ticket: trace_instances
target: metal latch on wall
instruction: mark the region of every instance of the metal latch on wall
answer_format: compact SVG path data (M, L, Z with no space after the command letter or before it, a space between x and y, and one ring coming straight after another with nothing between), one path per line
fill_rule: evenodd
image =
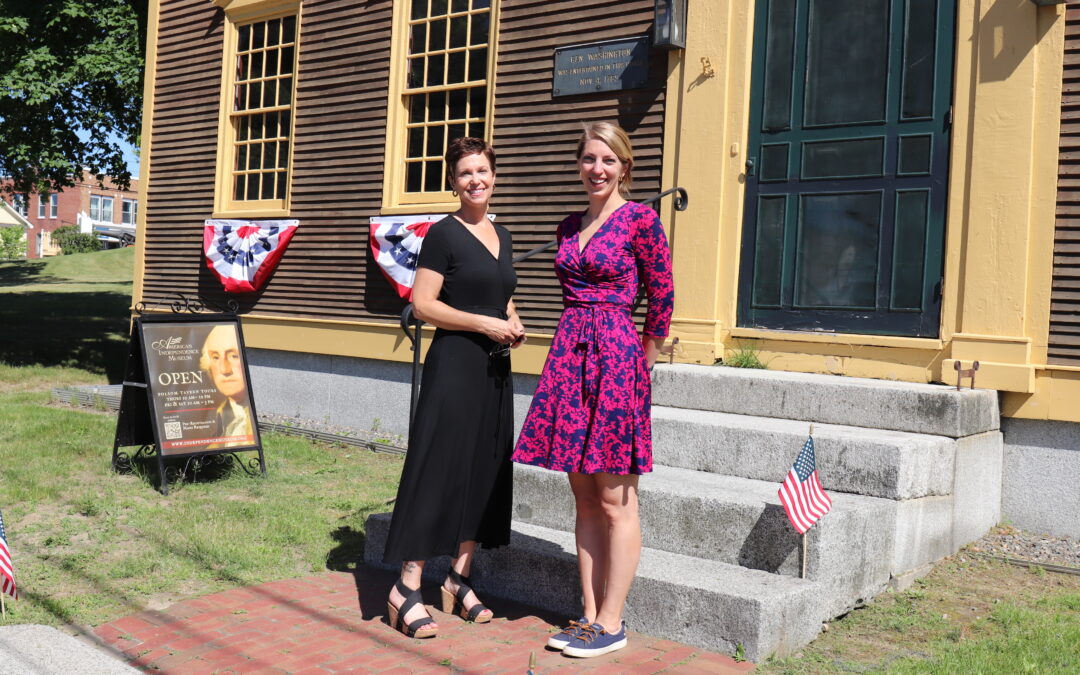
M966 377L970 378L970 388L974 389L976 371L979 369L979 361L973 361L971 369L962 369L961 362L959 359L954 362L954 368L957 372L956 390L960 392L962 379Z

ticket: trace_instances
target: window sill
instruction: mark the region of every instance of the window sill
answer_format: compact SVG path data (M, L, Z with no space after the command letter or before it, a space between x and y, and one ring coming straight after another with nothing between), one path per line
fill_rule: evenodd
M457 200L452 202L448 202L383 206L380 210L380 215L410 215L433 214L448 214L456 210L461 206Z
M255 209L251 210L217 211L212 214L210 218L217 219L256 219L279 218L287 218L290 214L287 209Z
M737 327L730 329L729 336L735 339L756 339L789 342L837 344L939 351L945 346L941 339L894 336L835 333L818 333Z

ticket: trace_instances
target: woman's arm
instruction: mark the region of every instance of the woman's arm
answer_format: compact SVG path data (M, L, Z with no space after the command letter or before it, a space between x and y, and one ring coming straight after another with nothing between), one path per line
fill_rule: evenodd
M421 267L417 271L414 283L412 299L414 307L414 315L420 320L446 330L470 331L480 333L499 343L510 343L515 336L509 322L498 318L465 312L454 308L438 299L444 280L443 275L430 269Z
M633 246L640 277L645 289L648 302L645 323L641 338L646 359L650 368L655 364L668 332L674 304L674 291L671 256L666 237L659 219L650 209L641 215Z
M517 348L527 340L524 327L517 312L513 299L511 298L507 305L506 312L507 316L507 320L511 328L514 332L514 336L512 348Z
M650 369L651 369L658 359L661 353L662 348L666 338L664 337L654 337L646 335L642 335L641 340L647 363Z

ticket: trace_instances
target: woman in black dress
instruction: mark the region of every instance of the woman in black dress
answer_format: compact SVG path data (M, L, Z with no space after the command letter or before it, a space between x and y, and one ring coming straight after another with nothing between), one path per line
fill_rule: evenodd
M424 608L419 591L424 560L439 555L453 555L452 569L441 589L443 609L479 623L490 621L492 614L480 602L467 583L476 543L491 548L509 543L512 489L512 388L509 349L520 344L526 336L511 299L516 283L511 256L510 232L488 220L487 211L495 180L495 154L491 147L476 137L452 140L446 155L447 178L460 200L460 209L430 227L422 246L413 291L414 315L437 328L425 361L421 390L383 561L403 561L400 578L389 594L388 611L391 626L411 637L433 637L438 627Z

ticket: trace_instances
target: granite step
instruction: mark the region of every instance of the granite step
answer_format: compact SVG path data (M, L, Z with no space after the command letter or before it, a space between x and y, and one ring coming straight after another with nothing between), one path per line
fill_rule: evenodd
M997 392L990 390L957 390L948 386L803 373L684 364L659 365L653 375L653 401L655 405L802 421L911 432L955 438L997 430L1000 426Z
M850 426L816 423L814 429L815 451L820 478L825 489L896 500L951 494L954 459L957 443L964 442L942 436ZM665 465L780 483L785 478L809 433L809 424L801 421L660 406L653 406L654 461Z
M820 583L644 547L636 577L627 602L625 618L630 629L732 655L741 644L745 657L758 663L772 654L787 656L814 638L820 631L823 622L833 617L820 599L829 591ZM480 553L471 572L478 593L507 598L569 617L576 617L582 612L573 533L515 521L510 546ZM365 557L367 563L388 569L380 560L389 526L390 514L374 514L367 519ZM425 577L434 583L446 576L449 560L444 557L425 565Z
M652 473L642 477L639 486L639 504L643 542L645 547L787 576L801 575L801 537L791 526L776 494L780 484L657 465ZM898 514L895 501L832 492L833 508L807 535L806 578L829 582L843 595L853 600L866 598L887 585L892 573L893 549L893 524ZM574 525L574 503L564 474L530 466L516 465L513 516L516 521L571 532Z

